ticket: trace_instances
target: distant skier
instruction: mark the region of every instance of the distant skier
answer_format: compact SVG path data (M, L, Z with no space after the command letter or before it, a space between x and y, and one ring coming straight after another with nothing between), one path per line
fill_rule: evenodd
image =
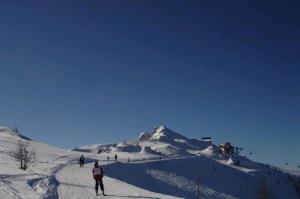
M79 160L80 164L80 167L83 167L85 160L83 155L82 154Z
M100 187L103 195L105 196L104 189L103 181L102 178L103 180L103 175L104 175L102 167L98 165L98 161L95 161L93 171L93 177L95 181L95 189L97 197L98 195L98 191L99 185L100 183Z
M115 155L115 161L117 161L117 155Z

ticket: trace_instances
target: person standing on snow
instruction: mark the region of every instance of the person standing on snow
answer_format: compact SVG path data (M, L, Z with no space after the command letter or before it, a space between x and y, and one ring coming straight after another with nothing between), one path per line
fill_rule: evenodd
M79 160L80 164L80 167L83 167L84 163L85 160L83 155L82 154Z
M95 161L93 171L93 177L95 181L95 189L97 197L98 195L98 194L99 184L103 195L105 196L104 191L103 178L103 174L104 176L103 170L101 166L99 166L98 161Z

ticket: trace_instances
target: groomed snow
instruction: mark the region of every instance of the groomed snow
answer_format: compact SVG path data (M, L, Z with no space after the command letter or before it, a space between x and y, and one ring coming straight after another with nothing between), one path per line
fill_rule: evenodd
M164 128L157 129L155 137L141 141L134 140L122 143L119 149L135 146L138 150L130 151L114 150L110 153L96 154L92 149L92 153L86 153L61 149L31 140L8 128L0 128L0 198L11 199L55 199L59 198L68 199L96 198L94 190L94 182L91 173L93 163L97 158L103 166L105 173L104 183L107 195L105 198L139 198L144 199L157 198L196 198L196 177L200 183L200 193L203 198L231 199L235 198L248 199L256 198L258 186L262 175L266 177L274 199L288 198L290 199L297 198L296 193L291 184L287 174L272 166L268 167L262 164L256 163L244 157L232 157L231 161L221 157L215 149L214 145L210 146L203 142L187 138L168 129ZM19 165L12 156L12 152L16 150L17 144L20 140L28 143L36 153L35 162L30 165L28 170L24 171L19 169ZM81 154L85 156L88 163L84 168L79 168L78 159ZM240 160L240 165L232 165L235 159ZM114 162L114 155L118 155L118 161ZM90 148L96 148L101 145L94 145ZM165 138L160 140L160 135ZM85 149L89 150L88 145ZM109 161L106 160L109 155Z
M60 199L80 199L84 198L87 199L100 198L95 196L94 184L94 180L92 178L92 168L93 164L88 164L83 168L79 168L79 164L72 164L60 170L57 174L57 179L59 183L58 190L58 194ZM174 197L156 193L145 190L134 186L113 178L108 177L104 177L103 182L104 180L105 191L106 195L105 198L113 199L124 198L133 199L131 198L150 199L158 199L162 198L167 199L174 199L179 197Z

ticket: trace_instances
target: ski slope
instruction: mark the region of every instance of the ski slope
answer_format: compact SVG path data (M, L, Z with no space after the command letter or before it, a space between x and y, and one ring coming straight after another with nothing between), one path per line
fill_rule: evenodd
M233 160L220 157L214 145L209 146L201 141L187 138L168 129L160 128L151 136L144 134L142 140L130 140L117 145L105 145L105 147L110 146L112 150L108 153L95 154L102 145L89 145L94 149L90 151L88 146L83 148L91 153L66 150L33 141L9 128L0 127L0 198L11 199L43 199L110 198L134 198L149 199L154 198L158 199L179 198L196 198L196 177L200 183L200 194L202 198L227 199L249 199L256 198L260 179L265 176L268 182L268 186L272 192L272 198L277 199L286 198L290 199L299 198L289 179L296 179L297 174L293 175L274 167L269 167L249 160L243 157L238 157L241 162L239 166L232 164ZM16 150L16 146L19 141L27 142L36 153L35 161L30 165L28 170L24 171L19 169L19 163L12 157L11 153ZM94 183L91 172L94 160L99 160L105 171L104 184L107 196L95 196ZM79 168L78 159L82 153L86 157L87 163L84 168ZM118 161L113 160L114 155L118 155Z
M102 156L91 154L85 154L86 158L89 163L84 168L80 168L77 161L81 153L61 149L37 142L32 141L24 136L19 134L8 128L0 127L0 199L53 199L63 198L65 199L100 198L95 196L94 183L91 172L94 159L106 159L106 156ZM107 195L105 198L165 198L167 199L178 198L148 191L134 186L116 179L105 177L104 180ZM23 141L29 143L30 147L36 150L36 159L34 163L30 165L28 170L24 171L18 168L19 163L9 154L16 150L16 146L19 141ZM120 152L119 157L125 159L126 154Z
M88 199L92 199L102 197L101 194L97 197L95 194L94 186L95 186L92 176L92 168L93 164L91 163L80 169L78 164L71 164L64 168L59 171L56 175L59 184L58 189L58 195L60 199L81 199L83 198ZM134 198L147 199L158 199L162 198L169 199L174 199L179 197L174 197L156 193L145 190L128 184L119 180L105 176L103 180L106 194L105 198L111 199L126 198L130 199Z

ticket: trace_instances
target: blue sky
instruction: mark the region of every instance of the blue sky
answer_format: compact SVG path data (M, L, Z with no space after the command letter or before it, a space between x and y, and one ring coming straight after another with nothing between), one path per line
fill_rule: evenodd
M287 160L294 169L300 162L299 151L300 131L300 17L298 13L300 5L295 1L272 1L272 4L259 1L173 1L81 1L12 1L2 2L0 8L0 125L17 126L26 135L34 139L65 148L86 144L116 142L134 137L142 131L151 131L155 125L162 123L173 129L189 137L213 136L215 143L230 141L235 145L244 147L246 155L253 151L253 159L283 166Z

